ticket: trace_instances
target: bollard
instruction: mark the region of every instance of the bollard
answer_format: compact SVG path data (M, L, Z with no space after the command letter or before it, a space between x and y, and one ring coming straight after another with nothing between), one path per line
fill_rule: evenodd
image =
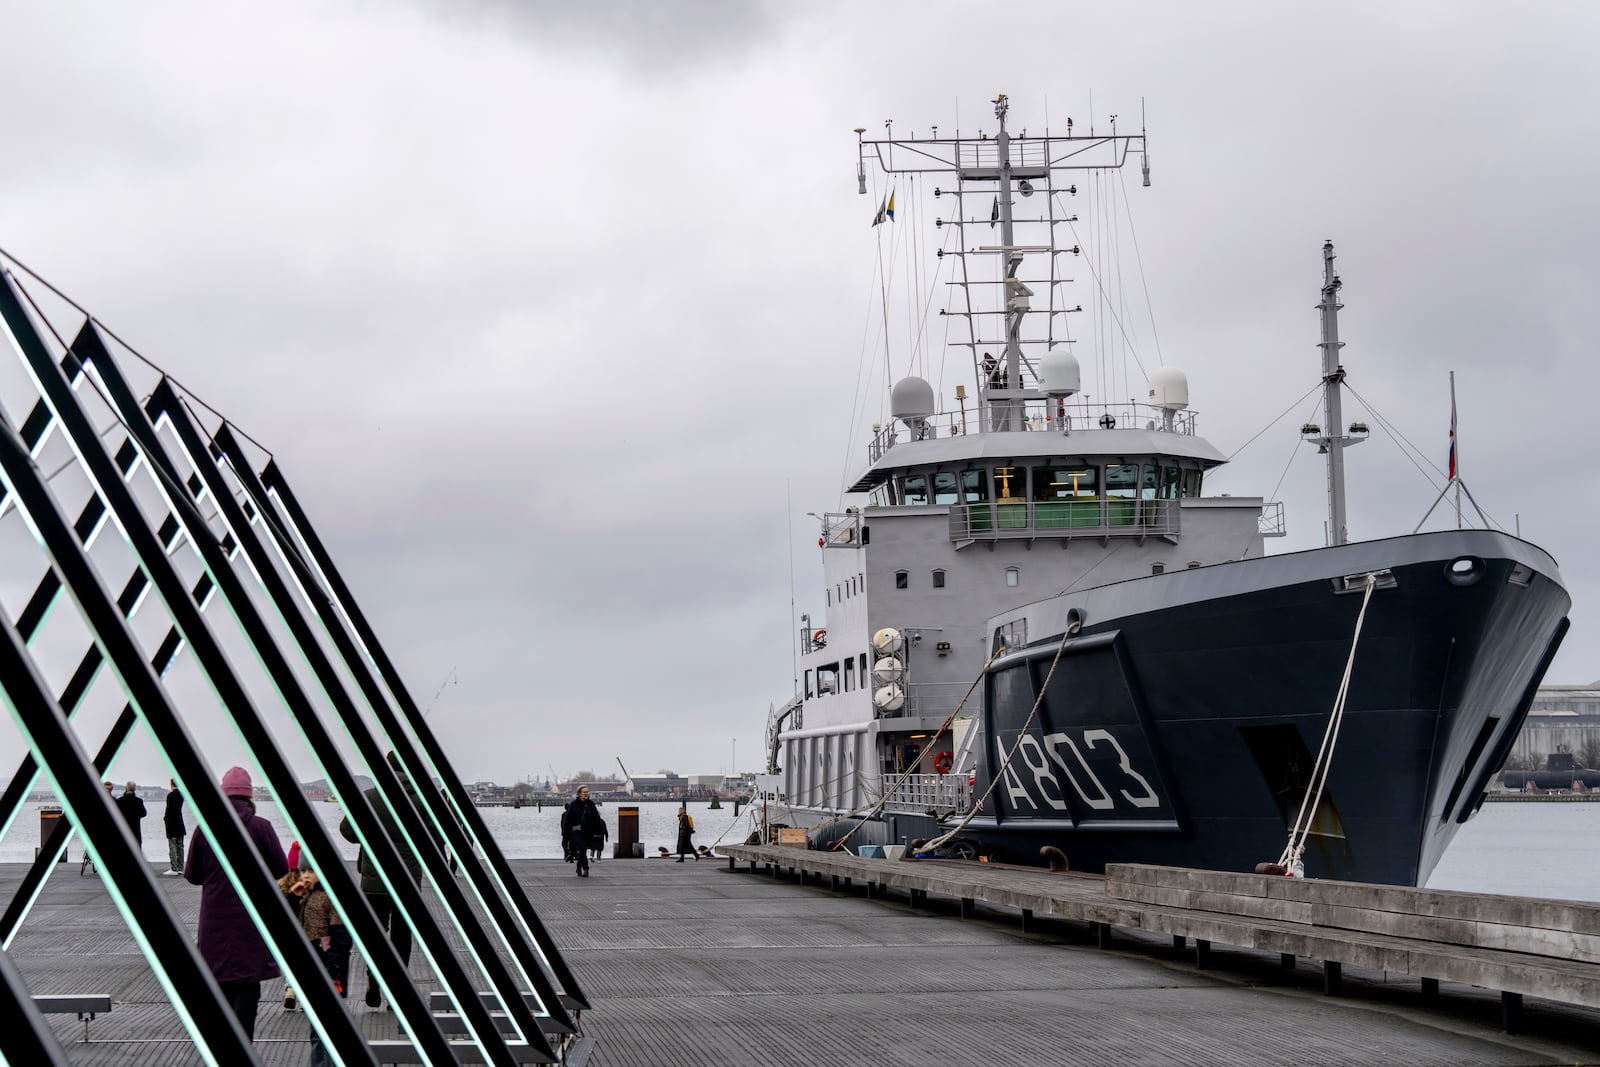
M70 824L64 816L62 807L41 807L39 811L40 821L40 845L35 857L51 848L57 835L66 833ZM63 849L58 862L64 863L68 862L67 850Z
M636 858L642 855L642 850L639 846L639 808L635 806L626 806L617 808L617 839L614 849L614 858Z

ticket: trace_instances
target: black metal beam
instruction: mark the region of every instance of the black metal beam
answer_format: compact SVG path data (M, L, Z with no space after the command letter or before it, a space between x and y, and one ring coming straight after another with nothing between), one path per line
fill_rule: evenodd
M35 1005L24 981L14 965L4 952L0 952L0 1016L8 1020L0 1030L0 1061L13 1064L39 1065L43 1067L69 1067L70 1063L53 1031Z
M100 778L76 740L9 619L0 610L0 680L17 725L41 764L46 767L69 818L78 826L112 896L153 968L163 979L175 1007L191 1034L223 1063L259 1064L251 1047L165 894L160 890L113 801L101 787ZM0 470L49 551L72 553L80 548L54 505L24 446L9 425L0 424ZM63 576L69 584L98 581L81 556L64 561ZM109 607L109 598L102 597L106 604L93 614L122 622ZM241 845L255 853L235 819L234 826Z
M259 476L261 484L280 502L296 536L303 542L330 587L339 608L350 621L411 732L417 738L454 805L457 815L467 826L516 911L535 941L572 1006L583 1011L591 1006L554 941L549 934L448 759L407 690L394 665L338 571L276 462L270 460ZM416 780L432 780L405 731L383 724L406 769ZM365 664L347 664L352 671L365 670ZM285 542L285 550L296 551L290 542ZM381 707L373 709L381 716L385 713Z
M91 324L73 342L73 352L95 370L125 426L129 429L183 527L314 753L325 758L324 769L399 906L417 919L418 936L445 985L470 996L474 986L429 914L419 888L411 882L375 814L359 791L321 722L219 543L178 478L150 422ZM345 865L323 824L299 789L298 781L224 653L191 604L184 600L175 570L164 555L151 559L154 538L138 519L137 505L120 484L99 488L128 533L172 615L296 829L304 847L319 864L323 884L351 928L352 935L382 979L392 1004L413 1038L441 1059L449 1055L449 1045ZM293 980L306 1005L334 1045L355 1038L369 1061L372 1055L320 967ZM513 1059L482 1003L463 1009L489 1061L510 1067ZM52 407L85 456L86 467L109 467L110 459L87 445L80 412ZM47 395L64 384L59 376L44 383ZM310 949L302 936L298 945Z
M417 766L408 773L441 836L460 859L462 870L505 943L531 983L546 1013L570 1029L573 1021L545 972L545 963L528 942L459 821L453 815L425 767ZM343 689L337 673L302 614L302 602L276 572L274 557L247 526L245 517L231 497L218 508L229 514L229 521L271 597L350 730L359 750L380 782L392 775L380 748ZM385 734L405 736L379 684L370 671L332 604L325 599L307 599ZM255 504L269 535L280 547L280 557L304 590L317 589L318 581L299 554L285 549L275 510L246 461L236 438L225 424L216 434L215 445L231 465L234 476ZM182 428L179 436L198 470L211 465L210 455L172 391L163 383L152 394L151 402ZM434 841L409 803L395 806L408 835L432 853ZM427 858L436 869L446 861L441 852ZM516 1000L521 1001L521 990L514 990Z
M501 959L497 948L473 913L468 900L452 875L449 856L434 838L362 717L265 545L261 543L200 432L167 380L157 384L145 409L155 416L165 415L186 454L253 569L360 754L419 864L427 870L450 914L482 966L503 1007L528 1043L553 1055L519 985ZM504 942L539 989L547 1012L571 1027L559 998L498 895L490 888L478 896L491 921L502 931ZM471 850L458 850L460 864L469 879L482 879L485 875ZM411 781L419 793L433 786L427 775ZM443 829L455 831L465 841L459 827L447 820ZM349 640L342 628L330 632ZM313 744L313 751L332 751Z
M223 867L277 958L284 963L345 1063L376 1063L364 1038L334 992L319 957L305 937L254 846L153 671L20 440L8 425L0 436L0 469L128 694L167 757ZM280 798L300 795L295 781L182 584L75 397L67 379L54 364L25 311L9 277L0 278L0 312L53 413L72 442L91 481L114 515L186 640L197 653L220 698L251 745ZM207 1018L217 1014L230 1017L208 972L203 985L195 985L191 977L171 989L179 1013L187 1013L187 997L212 995L204 1010L196 1013L196 1041L223 1042ZM87 770L87 760L70 737L70 749L49 754L35 750L57 779ZM145 885L164 907L167 898L156 889L149 867L130 853L127 871L120 862L108 871L107 884L127 878ZM92 852L105 849L107 829L88 823L69 807L69 816L79 825ZM25 666L32 668L13 628L3 626L5 644L17 644ZM93 791L110 814L111 802L94 781ZM120 839L133 847L124 822L116 815ZM322 829L312 815L302 835ZM335 854L322 830L323 854ZM335 866L326 875L331 883L343 869ZM239 1062L254 1062L247 1045ZM58 709L48 700L52 720Z

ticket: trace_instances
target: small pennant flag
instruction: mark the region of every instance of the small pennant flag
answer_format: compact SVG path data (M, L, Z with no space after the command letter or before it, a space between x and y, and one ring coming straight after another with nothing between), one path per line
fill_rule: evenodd
M894 222L895 206L895 194L891 190L887 203L885 214L888 220Z
M1457 430L1457 419L1454 399L1452 396L1452 406L1449 437L1448 478L1453 481L1458 477L1456 438Z
M998 197L996 196L993 203L991 213L990 222L991 230L995 225L999 218Z
M880 206L872 223L874 227L883 223L888 215L888 200L880 201Z

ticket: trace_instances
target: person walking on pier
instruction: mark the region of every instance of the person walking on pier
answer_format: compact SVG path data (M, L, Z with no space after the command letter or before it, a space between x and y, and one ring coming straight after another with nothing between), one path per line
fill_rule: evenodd
M147 810L143 801L137 794L137 783L129 780L126 784L124 793L115 799L115 803L128 824L136 843L142 847L142 820L147 816Z
M680 810L677 816L678 823L677 844L677 862L682 863L686 855L692 856L698 861L700 857L692 842L694 827L692 818L687 811L686 800L681 803Z
M183 872L186 826L182 811L184 799L174 780L169 778L170 791L167 795L163 820L165 834L169 848L169 870L163 873L170 876L181 876Z
M590 798L587 786L580 786L576 798L567 805L562 820L567 828L568 844L575 857L578 877L589 877L589 842L602 841L606 835L606 828L595 804Z
M186 881L202 887L198 923L198 948L248 1039L253 1040L262 981L278 977L281 973L246 907L237 894L204 832L193 837L184 871ZM250 774L236 765L223 774L220 785L271 875L281 879L288 871L287 860L272 824L255 813Z

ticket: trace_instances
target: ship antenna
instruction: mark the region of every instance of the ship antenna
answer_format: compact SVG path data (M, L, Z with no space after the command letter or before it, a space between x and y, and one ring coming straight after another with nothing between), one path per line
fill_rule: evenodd
M1023 258L1014 245L1012 165L1010 154L1010 136L1005 126L1010 103L1005 93L1000 93L993 102L999 130L995 139L998 155L998 209L1001 234L1000 246L1003 257L1004 292L1006 297L1006 331L1004 372L999 389L986 389L986 395L999 397L991 406L991 428L999 430L1021 429L1022 408L1020 331L1027 301L1013 301L1013 288L1021 286L1016 274Z

